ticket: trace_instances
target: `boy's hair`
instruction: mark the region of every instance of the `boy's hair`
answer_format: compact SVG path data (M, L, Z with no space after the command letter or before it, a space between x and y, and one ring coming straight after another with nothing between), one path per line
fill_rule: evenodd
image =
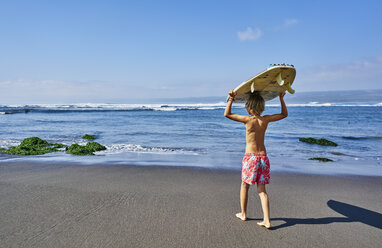
M265 108L265 102L263 98L258 92L253 92L255 93L251 93L248 98L245 107L251 110L258 115L261 115Z

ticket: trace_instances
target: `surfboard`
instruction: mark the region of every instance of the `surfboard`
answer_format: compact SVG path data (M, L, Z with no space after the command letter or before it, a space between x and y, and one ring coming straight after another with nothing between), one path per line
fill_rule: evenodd
M262 72L242 83L233 90L237 93L234 102L238 103L246 101L250 94L256 91L263 97L265 101L271 100L279 96L281 92L287 91L293 95L295 91L291 87L296 75L296 71L293 65L285 64L271 64L268 69Z

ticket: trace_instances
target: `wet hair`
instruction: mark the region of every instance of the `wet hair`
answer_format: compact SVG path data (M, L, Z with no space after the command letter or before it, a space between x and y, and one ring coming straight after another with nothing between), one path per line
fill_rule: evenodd
M250 110L251 110L258 115L261 115L265 108L265 102L263 98L258 92L253 92L255 93L251 93L247 99L247 101L245 107Z

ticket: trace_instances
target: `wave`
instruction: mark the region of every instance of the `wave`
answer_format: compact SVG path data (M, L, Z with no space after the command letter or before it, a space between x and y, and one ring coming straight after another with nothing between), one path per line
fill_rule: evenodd
M65 104L46 104L24 105L0 105L0 114L3 115L7 114L28 113L32 112L49 113L83 112L97 112L120 111L167 111L202 110L214 110L223 109L227 106L225 102L220 102L216 103L209 103L187 104L118 104L96 103ZM309 102L311 103L287 104L288 107L382 107L382 103L370 104L353 104L333 103L329 103ZM243 103L233 105L233 108L240 108L245 107ZM278 104L266 104L270 107L276 107L281 106Z
M167 153L176 154L184 154L199 155L204 152L200 151L202 150L192 149L179 148L163 147L151 147L143 146L135 144L114 144L110 145L106 145L107 150L106 150L95 153L99 155L104 154L115 154L127 152L142 153L162 153L169 154Z
M4 139L0 139L0 148L8 148L12 146L17 146L22 142L18 140Z
M71 112L95 112L118 111L166 111L189 110L205 110L224 109L226 105L223 101L218 103L201 104L108 104L102 103L98 104L94 103L74 104L48 104L26 105L0 105L0 114L6 114L24 113L35 112L52 113Z
M287 104L288 107L382 107L382 103L371 104L357 103L352 104L346 103L324 103L314 102L311 102L307 103L303 103ZM279 104L269 104L266 106L273 107L278 107L281 105Z
M380 136L342 136L343 139L356 140L382 140L382 137Z

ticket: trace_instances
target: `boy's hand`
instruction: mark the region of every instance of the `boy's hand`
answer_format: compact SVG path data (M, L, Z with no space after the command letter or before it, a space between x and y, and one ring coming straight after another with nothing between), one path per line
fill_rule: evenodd
M285 95L285 91L283 92L281 92L279 96L281 97L279 98L283 98Z
M234 92L233 88L228 94L230 97L235 98L237 94L238 93Z

